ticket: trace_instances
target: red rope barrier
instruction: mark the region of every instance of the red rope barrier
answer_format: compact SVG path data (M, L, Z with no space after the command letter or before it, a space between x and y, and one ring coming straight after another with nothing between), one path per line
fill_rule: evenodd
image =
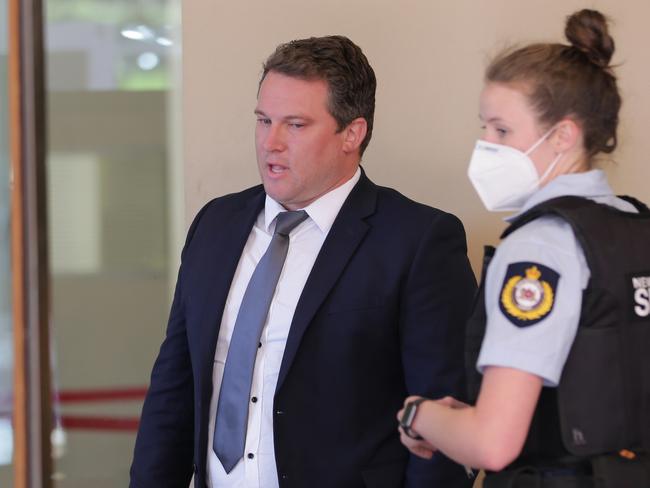
M147 392L147 387L124 387L126 388L105 389L62 390L58 393L57 398L60 403L78 403L101 402L112 401L135 400L143 400Z
M62 404L91 403L125 401L139 401L145 398L147 391L147 387L122 387L124 388L102 389L64 390L55 393L55 400ZM123 432L136 432L139 424L139 417L89 416L62 415L60 419L62 427L71 430L93 430Z
M130 432L137 431L139 423L139 418L104 417L78 416L71 416L65 415L61 417L61 421L63 428L73 430L94 430L117 431Z

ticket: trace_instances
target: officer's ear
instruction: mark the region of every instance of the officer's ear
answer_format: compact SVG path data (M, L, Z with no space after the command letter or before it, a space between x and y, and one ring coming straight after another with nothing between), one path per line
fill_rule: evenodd
M565 153L582 146L583 138L583 131L581 125L572 118L567 117L558 122L551 136L551 143L556 153Z

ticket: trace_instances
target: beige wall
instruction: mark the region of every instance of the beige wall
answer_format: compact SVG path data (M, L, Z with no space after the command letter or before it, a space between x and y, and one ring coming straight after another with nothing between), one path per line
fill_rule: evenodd
M650 149L650 101L648 60L650 3L643 0L576 1L506 0L405 1L385 0L275 0L271 2L240 0L231 2L185 2L183 9L184 53L184 141L186 216L189 220L208 199L258 183L253 143L255 93L262 62L277 44L294 38L337 33L347 35L363 48L375 69L378 80L377 106L374 136L364 159L364 166L375 183L395 187L406 195L457 214L466 225L473 265L476 271L483 242L495 242L503 225L498 216L487 214L465 177L466 166L479 130L477 102L486 60L506 44L536 40L561 41L565 16L582 7L597 7L614 19L613 34L618 47L615 55L624 103L619 151L613 156L616 162L607 168L616 191L649 200L650 163L643 152Z

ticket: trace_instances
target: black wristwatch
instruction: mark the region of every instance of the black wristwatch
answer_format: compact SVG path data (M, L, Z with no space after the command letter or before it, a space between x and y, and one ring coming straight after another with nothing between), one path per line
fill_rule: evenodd
M428 399L421 397L406 404L403 414L399 421L400 426L408 437L418 440L422 440L423 438L413 431L411 427L416 416L418 407L422 403Z

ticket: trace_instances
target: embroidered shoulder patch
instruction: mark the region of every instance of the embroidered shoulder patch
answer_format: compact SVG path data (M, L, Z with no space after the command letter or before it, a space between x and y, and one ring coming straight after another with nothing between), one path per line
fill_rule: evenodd
M500 295L500 309L508 320L518 327L526 327L536 324L545 318L553 309L557 287L560 275L552 269L541 264L529 262L518 262L509 264L507 269Z

